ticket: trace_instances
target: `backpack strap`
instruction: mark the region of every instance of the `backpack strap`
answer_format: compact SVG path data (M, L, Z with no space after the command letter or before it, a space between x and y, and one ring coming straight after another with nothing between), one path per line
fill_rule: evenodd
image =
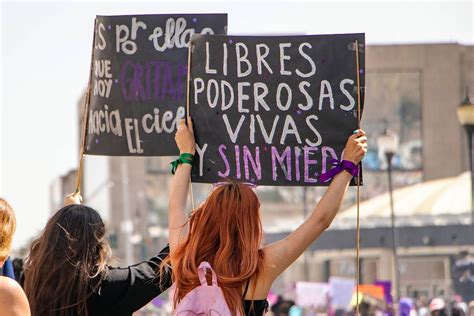
M198 275L202 286L203 285L208 285L208 283L206 277L207 269L209 269L211 271L212 275L212 286L217 286L217 277L214 271L211 266L207 261L202 261L198 268Z

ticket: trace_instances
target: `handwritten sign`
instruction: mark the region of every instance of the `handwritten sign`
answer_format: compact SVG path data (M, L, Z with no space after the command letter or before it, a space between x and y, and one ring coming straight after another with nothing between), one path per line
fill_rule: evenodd
M179 15L97 16L95 28L95 38L92 67L91 98L88 115L88 126L85 153L95 155L128 156L164 156L179 154L173 137L179 120L185 116L187 67L188 57L188 44L193 34L226 34L227 14L186 14Z
M224 178L231 178L263 185L307 186L312 185L328 185L317 180L318 176L331 168L330 159L340 159L346 140L358 126L356 49L360 57L360 86L364 88L364 34L342 34L340 35L257 37L241 36L197 35L192 37L191 100L190 111L194 124L199 160L193 167L192 178L194 182L217 182ZM361 107L364 101L361 93Z

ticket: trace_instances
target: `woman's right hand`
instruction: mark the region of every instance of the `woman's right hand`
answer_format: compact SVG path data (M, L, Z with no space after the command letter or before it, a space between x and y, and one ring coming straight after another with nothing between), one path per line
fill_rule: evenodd
M343 155L343 160L347 160L352 162L357 165L362 160L365 155L367 151L367 140L366 133L362 129L358 129L356 133L350 136L347 141L346 144Z
M82 202L82 197L80 193L78 192L74 192L74 193L67 195L64 199L64 206L70 205L72 204L76 204L80 205Z
M192 121L190 117L187 120L187 126L185 119L181 119L177 131L175 135L175 140L181 154L184 153L195 154L195 141Z

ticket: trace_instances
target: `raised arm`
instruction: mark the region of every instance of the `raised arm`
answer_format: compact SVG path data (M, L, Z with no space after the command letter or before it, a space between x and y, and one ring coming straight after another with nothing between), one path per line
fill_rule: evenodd
M324 195L314 209L311 215L298 228L285 238L275 243L268 245L264 249L269 267L267 280L271 282L277 277L304 252L307 247L314 241L329 227L340 208L346 191L352 176L348 171L342 171L333 178L332 182ZM364 131L360 130L355 134L351 135L347 141L343 156L343 159L358 164L364 156L367 150L367 139Z
M188 228L187 224L186 205L190 181L191 165L183 163L179 165L173 178L172 177L169 193L169 237L170 253L173 253L182 238L186 236ZM188 125L185 124L185 120L183 118L180 122L175 138L180 154L184 153L195 154L195 143L191 118L188 121Z

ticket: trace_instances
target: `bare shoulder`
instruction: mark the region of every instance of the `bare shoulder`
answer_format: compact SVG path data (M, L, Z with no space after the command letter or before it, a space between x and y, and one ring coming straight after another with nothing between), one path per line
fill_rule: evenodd
M0 276L0 310L4 311L8 311L7 315L22 315L20 316L26 315L26 316L30 315L30 311L28 301L26 296L23 290L19 284L15 281L11 279L6 277Z
M1 294L0 299L7 298L10 300L20 296L25 294L24 293L20 285L14 280L10 278L2 276L0 276L0 292Z

